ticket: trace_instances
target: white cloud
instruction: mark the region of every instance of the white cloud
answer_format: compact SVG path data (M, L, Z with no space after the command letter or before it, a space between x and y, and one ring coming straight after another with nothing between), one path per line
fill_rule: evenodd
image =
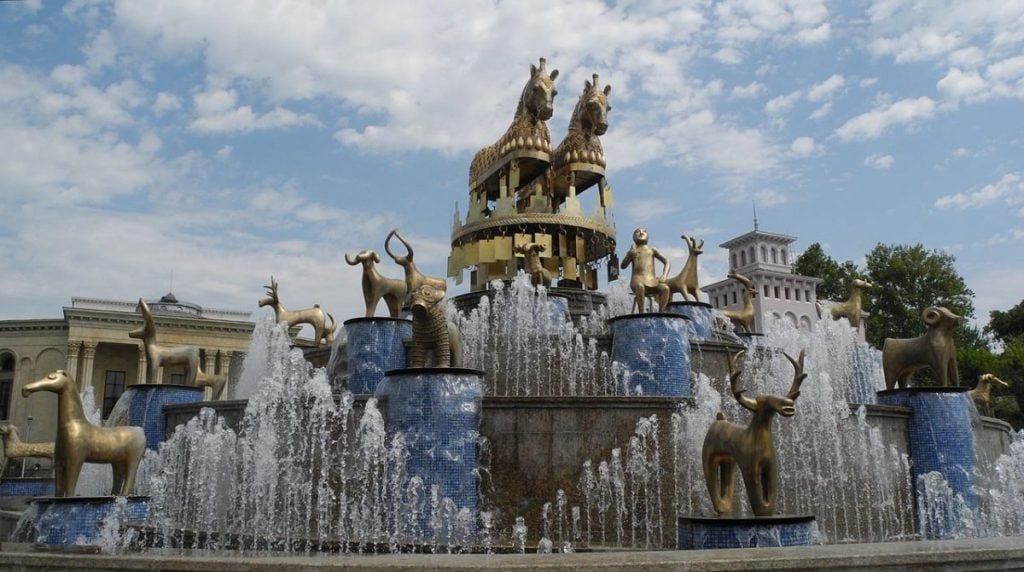
M861 79L859 83L859 87L864 88L870 87L874 85L878 82L878 77L869 77Z
M915 99L909 98L896 101L850 119L837 129L836 133L843 141L873 139L878 137L891 126L908 124L916 121L930 118L935 114L936 104L930 97L920 97Z
M231 158L233 151L233 147L229 145L225 145L219 149L215 153L216 158L221 161L226 161Z
M873 154L864 159L864 164L873 168L880 170L887 170L891 168L895 161L894 157L891 155L885 155Z
M810 119L817 120L822 118L828 115L832 108L832 102L826 102L814 110L809 117Z
M645 223L658 217L678 212L680 208L679 202L671 202L667 200L659 199L636 199L628 202L623 205L623 213L637 223Z
M162 115L167 112L177 110L181 108L181 103L179 98L173 94L165 92L159 92L156 97L152 107L154 113L158 116Z
M809 101L816 102L831 98L836 91L845 85L845 80L843 76L838 74L834 74L822 82L811 87L808 92L807 97Z
M952 194L943 196L935 201L934 206L940 209L955 208L962 210L987 206L1002 200L1008 205L1012 206L1024 203L1024 177L1019 173L1008 173L994 183L986 185L980 190L973 192Z
M814 154L819 150L813 138L805 136L795 139L791 144L790 149L793 155L797 157L807 157Z
M773 98L766 103L764 108L766 113L773 116L780 115L789 111L800 98L802 94L800 91L793 91L793 92Z
M943 77L936 85L937 89L947 97L955 101L970 97L983 91L987 85L985 81L977 72L964 72L957 68L951 68L945 77Z
M236 107L237 97L235 90L226 90L222 89L199 93L194 96L195 107L198 115L190 124L190 128L198 132L213 133L246 132L256 130L292 127L302 125L320 125L312 115L298 113L279 107L263 114L255 113L250 105Z
M757 81L753 81L745 86L735 86L732 90L731 97L737 99L753 99L761 95L766 91L766 87L761 83Z

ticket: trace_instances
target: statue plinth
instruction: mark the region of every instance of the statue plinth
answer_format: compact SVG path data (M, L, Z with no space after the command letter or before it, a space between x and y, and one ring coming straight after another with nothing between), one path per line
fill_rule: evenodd
M108 427L125 426L142 427L146 437L146 449L156 450L161 442L165 440L167 435L166 417L163 411L163 406L201 401L204 394L204 387L174 384L135 384L126 388L111 411L107 421Z
M348 390L354 394L373 394L387 371L404 367L407 359L406 350L403 340L412 336L412 322L407 319L383 317L349 319L345 321L347 365L346 383Z
M672 313L642 313L622 315L608 320L612 333L612 357L618 384L621 392L628 395L640 394L650 396L688 397L691 393L689 374L689 363L690 357L688 317Z
M815 519L814 515L778 515L757 517L704 517L696 516L678 517L678 549L687 550L730 548L752 548L798 546L812 545Z
M103 525L108 522L117 527L134 523L143 524L148 516L148 496L115 497L111 496L97 496L95 497L40 497L32 499L29 510L34 512L31 521L30 541L37 546L53 549L67 548L81 551L84 546L98 548L97 541L101 537Z
M705 302L693 301L679 301L668 303L667 312L685 316L690 319L689 324L691 328L691 338L697 341L712 341L714 338L713 326L714 322L713 317L713 308L711 304Z

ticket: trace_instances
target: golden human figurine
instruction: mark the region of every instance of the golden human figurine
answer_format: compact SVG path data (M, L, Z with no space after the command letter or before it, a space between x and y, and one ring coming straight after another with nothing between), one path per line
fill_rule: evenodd
M738 388L738 380L743 372L734 366L743 353L735 355L727 354L731 390L736 400L754 414L749 424L745 426L727 421L721 411L709 428L702 448L702 464L704 476L714 509L719 516L732 513L735 483L734 470L739 465L753 514L757 516L770 516L774 514L778 487L778 467L772 435L772 420L775 414L790 417L795 414L795 401L799 395L801 385L807 376L803 371L805 354L802 350L797 361L785 354L795 371L791 387L785 396L758 396L754 398L743 395L747 390Z
M630 282L630 286L634 296L633 310L637 312L644 312L646 297L655 297L658 307L658 311L665 311L669 301L671 292L669 286L665 284L670 267L668 259L657 249L648 245L649 236L646 228L637 228L633 234L633 245L621 262L621 269L625 269L632 265L633 269ZM655 275L655 259L663 264L663 271L660 278Z
M930 368L940 386L959 386L959 375L954 338L954 332L961 324L962 318L944 307L928 307L922 313L923 320L928 327L928 331L920 337L906 339L886 338L883 343L882 360L886 389L905 388L914 372L924 368Z
M313 327L314 331L313 343L319 346L322 340L327 346L333 346L333 335L336 328L336 323L332 315L323 311L318 303L311 308L293 311L286 310L281 303L279 298L278 283L271 275L271 285L265 286L268 296L258 300L258 307L271 306L274 310L277 323L286 323L290 327L300 324L307 324ZM330 324L326 323L325 314L330 320Z
M74 497L78 479L84 462L111 464L113 476L113 494L124 496L131 494L138 466L146 449L146 440L143 428L134 426L100 427L91 424L85 416L82 402L73 380L61 369L23 387L22 393L25 398L38 391L46 391L58 394L57 436L54 449L55 497Z
M531 277L531 283L535 286L539 286L550 287L552 281L555 275L544 267L540 258L540 254L544 249L543 245L533 242L513 246L513 252L525 256L524 264L526 273Z

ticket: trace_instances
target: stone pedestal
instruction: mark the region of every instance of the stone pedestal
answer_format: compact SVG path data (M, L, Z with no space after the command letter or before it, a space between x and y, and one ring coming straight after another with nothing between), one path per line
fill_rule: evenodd
M702 549L806 546L812 544L815 516L793 516L782 515L778 516L738 518L701 517L678 517L678 548L682 550L698 550Z
M347 389L354 394L373 394L387 370L404 368L406 364L406 350L402 340L412 336L412 324L410 320L386 317L374 317L345 320L347 364Z
M612 333L612 351L613 367L622 393L630 395L666 396L685 397L690 396L689 367L690 355L688 317L679 314L667 313L641 313L619 316L608 320Z
M118 497L69 497L65 498L47 497L32 499L29 511L31 515L31 540L34 544L51 548L92 546L97 544L101 529L107 520L111 526L119 526L131 523L144 523L148 513L147 497L140 496Z
M917 504L918 531L926 538L933 539L958 536L964 525L962 516L977 507L977 499L973 488L974 480L975 452L972 425L972 406L966 387L927 387L878 391L877 396L879 404L909 407L914 411L908 423L908 436L911 464L911 473Z
M107 421L107 426L137 426L143 428L146 438L147 449L155 450L168 434L163 406L168 405L197 402L202 400L205 388L173 384L137 384L126 388L111 411Z
M713 340L713 326L712 305L704 302L692 301L681 301L679 302L672 302L668 305L667 312L683 315L689 318L689 324L691 328L691 338L701 342Z
M402 433L407 449L406 476L422 478L424 496L432 498L432 487L438 487L437 499L450 498L457 509L466 508L475 512L479 504L478 442L482 405L482 371L465 368L417 368L388 371L375 392L388 436ZM417 536L427 537L431 535L429 514L421 514Z

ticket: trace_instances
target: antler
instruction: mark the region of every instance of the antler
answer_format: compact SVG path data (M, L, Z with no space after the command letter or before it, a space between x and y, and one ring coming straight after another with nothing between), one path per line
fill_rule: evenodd
M409 244L399 233L399 229L395 228L389 233L385 241L385 250L387 253L396 263L401 264L400 259L407 261L411 261L414 255L413 250ZM407 255L403 257L397 256L390 248L390 241L392 237L397 237L400 242L404 245L407 250Z
M757 404L756 400L743 394L748 390L737 387L738 382L743 370L736 370L736 361L744 355L745 351L741 351L734 355L726 352L730 383L730 387L734 397L740 405L751 411L757 411Z
M802 382L806 379L807 375L804 371L805 350L801 350L798 359L794 360L792 357L785 353L783 353L793 366L795 371L792 384L787 394L787 398L794 400L800 395L800 389Z
M278 289L278 284L272 275L271 278L271 285L264 285L267 290L267 294L271 296L275 301L279 300Z
M1009 384L990 373L986 373L979 376L979 383L984 382L995 382L1005 387L1009 387Z
M753 284L752 280L734 271L730 271L727 276L741 283L748 289L753 289Z

